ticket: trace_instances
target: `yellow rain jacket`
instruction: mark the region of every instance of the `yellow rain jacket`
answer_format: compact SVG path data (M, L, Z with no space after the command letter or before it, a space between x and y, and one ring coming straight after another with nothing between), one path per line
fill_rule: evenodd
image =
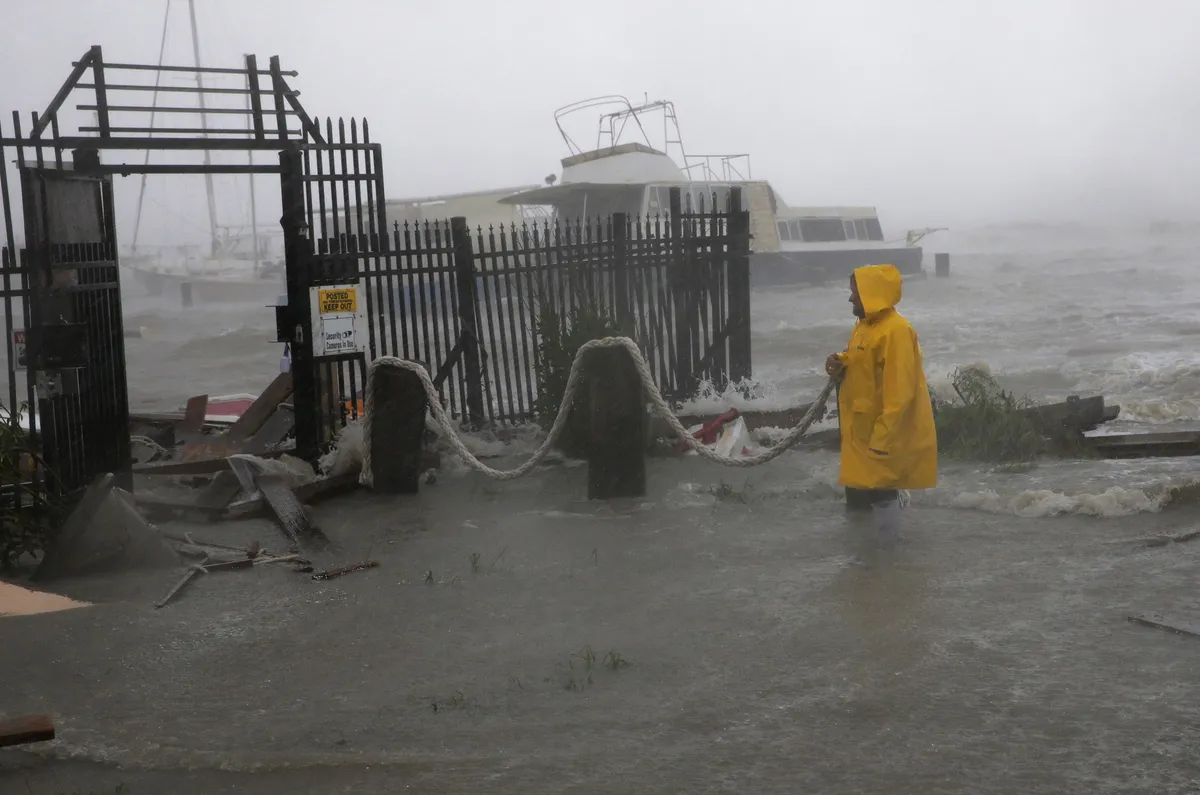
M838 355L845 367L838 400L841 432L841 455L840 484L851 488L880 490L933 488L937 481L937 442L932 409L917 333L895 308L902 296L902 276L892 264L859 267L853 272L866 316L856 324L846 351Z

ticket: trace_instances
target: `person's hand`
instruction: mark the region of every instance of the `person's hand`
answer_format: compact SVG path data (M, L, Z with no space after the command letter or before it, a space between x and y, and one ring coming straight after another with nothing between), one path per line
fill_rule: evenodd
M829 377L834 378L840 378L844 372L845 367L838 354L831 354L827 359L825 365L825 370Z

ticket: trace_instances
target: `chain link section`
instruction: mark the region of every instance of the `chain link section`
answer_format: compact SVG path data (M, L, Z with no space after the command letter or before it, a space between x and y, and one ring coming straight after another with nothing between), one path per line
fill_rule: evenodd
M431 413L436 424L457 455L471 468L491 478L502 481L519 478L537 466L554 447L565 426L567 417L583 378L583 363L588 352L603 348L622 347L628 351L635 365L645 393L654 411L666 421L675 435L700 456L721 465L733 467L752 467L771 461L796 444L816 420L824 414L824 408L835 388L836 380L830 379L799 423L787 433L778 445L755 456L723 456L703 444L684 428L657 388L648 365L634 341L626 337L607 337L590 341L581 346L573 362L556 418L545 439L528 461L513 470L496 470L478 460L467 448L459 436L452 419L438 399L437 391L427 370L419 363L394 357L382 357L372 362L368 372L365 408L362 470L359 482L371 487L371 421L373 416L374 378L379 368L407 369L419 377L426 392Z

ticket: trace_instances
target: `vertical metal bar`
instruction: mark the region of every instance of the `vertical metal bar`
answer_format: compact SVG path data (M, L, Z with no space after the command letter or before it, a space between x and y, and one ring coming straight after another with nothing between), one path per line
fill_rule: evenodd
M105 246L108 250L104 259L112 264L105 267L110 271L111 285L106 291L106 300L109 304L108 320L110 328L110 339L114 355L112 374L113 386L116 391L112 420L115 437L118 480L127 491L133 492L132 458L130 431L127 366L124 335L124 323L120 284L119 248L117 234L114 195L111 177L105 177L101 183L102 198L105 211Z
M684 223L680 188L674 187L669 189L670 225L670 256L666 270L667 281L671 286L672 319L675 333L671 352L674 360L674 374L672 391L678 393L689 389L692 377L690 363L690 329L687 322L687 308L689 301L687 286L683 234Z
M425 220L424 227L427 243L433 252L432 258L426 261L430 265L429 279L422 284L422 302L428 290L430 310L427 333L433 340L433 357L431 366L438 367L443 360L443 349L447 358L461 337L462 329L459 315L460 311L456 283L454 251L445 222ZM450 385L451 396L462 402L467 394L464 365L458 367L459 383L457 387ZM465 417L466 407L460 406ZM440 329L438 323L439 316L441 321Z
M512 228L512 245L515 251L513 281L516 287L517 302L514 307L511 298L509 303L510 322L515 315L519 321L519 336L514 331L514 340L520 340L521 359L520 364L524 379L525 401L522 408L526 418L532 417L536 396L533 374L537 368L533 354L536 350L536 345L527 320L526 303L532 304L536 299L532 281L533 275L532 271L533 265L530 258L530 237L527 224L523 221L519 249L517 245L517 231L514 224Z
M491 361L494 380L485 376L485 406L490 421L495 421L497 413L503 411L503 404L512 399L510 388L507 394L502 396L501 365L507 363L501 361L504 357L501 351L505 346L503 340L503 324L500 325L499 346L495 328L497 301L493 301L491 283L494 273L495 239L489 226L489 246L484 246L482 228L478 229L476 250L480 252L477 261L476 291L484 293L482 303L477 302L477 325L486 316L487 331L489 340L485 353Z
M93 56L92 61L93 79L98 117L98 123L101 138L110 138L110 121L102 49L98 44L92 47ZM57 111L53 116L57 117Z
M393 349L399 352L395 354L411 361L417 349L416 328L418 317L405 306L405 293L406 275L412 265L411 231L406 220L402 239L398 221L392 230L393 244L389 258L389 270L387 286L393 322L393 336L396 332L396 320L398 316L400 327L400 347L396 349L396 341L393 337ZM410 347L409 321L412 325L412 347ZM400 303L400 312L396 312L396 303ZM397 271L395 278L390 271Z
M251 124L254 132L254 137L258 140L265 140L265 129L256 54L245 54L245 61L247 82L249 106L252 112Z
M261 116L261 99L258 92L258 79L255 55L248 54L244 56L247 72L247 87L250 92L247 96L247 107L251 110L252 118L247 120L248 129L252 124L256 139L265 139ZM258 275L261 269L261 256L258 233L256 193L256 176L252 173L248 175L252 243L254 251L254 275ZM254 163L254 150L247 148L248 163L253 169Z
M458 216L451 219L451 234L453 241L456 290L458 301L458 314L464 341L463 352L464 372L466 380L466 406L468 423L477 428L482 424L484 413L481 366L479 359L476 298L475 289L475 263L467 221L464 217Z
M55 166L59 171L63 170L64 165L63 158L63 150L60 138L57 114L51 118L51 125L52 142L55 158Z
M320 424L315 365L313 354L311 312L308 287L310 275L308 271L309 245L304 236L303 223L305 206L302 186L304 162L301 151L293 147L280 151L282 215L281 224L283 228L289 313L293 325L290 336L297 445L297 456L315 464L320 454Z
M369 150L373 163L371 172L372 182L371 194L374 198L373 213L372 217L374 226L378 231L380 249L385 255L382 261L387 273L385 278L381 278L381 282L387 293L391 351L392 355L400 355L400 341L398 337L396 304L397 300L396 289L401 280L392 273L399 265L399 260L394 255L389 243L389 228L387 214L387 199L384 180L382 146L370 143L368 122L364 119L363 126L364 143L369 145Z
M275 107L277 133L279 140L287 139L288 135L286 104L286 99L284 95L287 89L281 72L279 56L271 56L269 63L272 81L272 89ZM305 137L302 133L301 140Z
M18 255L15 242L7 166L8 160L5 146L0 143L0 202L2 206L5 237L3 247L3 256L0 260L0 276L5 302L5 334L4 343L7 352L6 359L8 364L9 390L8 411L18 413L17 392L17 363L13 356L12 340L14 327L12 305L13 294L12 275L17 271ZM22 322L28 322L23 309ZM0 126L0 139L4 138L1 124Z
M440 250L435 250L429 222L413 224L418 247L417 264L413 280L409 283L410 298L414 311L414 317L421 318L422 334L422 352L413 351L415 355L423 355L425 361L430 368L438 368L440 364L440 346L437 334L437 319L433 315L436 309L430 300L427 308L427 291L433 284L435 263L440 268L442 254ZM428 274L425 273L426 267L430 268ZM439 358L434 358L435 349Z
M728 251L729 285L729 308L730 322L738 321L730 338L730 377L732 381L739 382L750 378L752 372L750 262L750 214L744 207L741 187L734 187L731 191L729 205L730 243Z
M351 172L354 180L356 235L358 243L355 250L361 253L355 264L355 274L366 296L369 351L372 361L377 355L377 339L382 343L383 355L387 354L385 318L381 309L383 300L382 285L377 273L377 259L365 255L371 251L373 234L368 233L364 222L362 184L365 176L360 167L357 122L353 117L350 125L351 143L354 148L351 153ZM372 292L372 280L377 288ZM377 335L376 330L377 319L379 324ZM373 217L368 211L367 218ZM368 185L368 202L370 194Z
M504 320L507 315L508 333L504 347L506 385L512 371L512 382L508 387L511 404L509 420L515 420L527 414L525 395L521 388L521 358L517 351L523 352L523 337L517 333L515 308L518 304L514 297L514 284L518 297L520 292L515 265L515 227L510 225L511 236L506 235L505 227L500 225L500 248L494 251L494 270L497 281L497 305L505 312L500 316L501 334L504 339ZM503 286L504 299L500 301L501 286ZM511 359L508 351L511 344Z

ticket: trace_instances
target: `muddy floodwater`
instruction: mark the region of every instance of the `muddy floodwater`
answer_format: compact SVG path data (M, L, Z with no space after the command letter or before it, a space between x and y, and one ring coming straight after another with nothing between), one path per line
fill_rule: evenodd
M584 467L559 461L519 481L499 485L451 466L414 499L362 495L317 505L315 516L337 548L313 555L319 567L372 557L380 566L323 583L271 566L200 576L166 609L152 608L180 577L178 570L72 579L59 590L93 607L0 619L1 714L51 713L59 731L55 743L0 752L0 792L247 793L610 793L1184 793L1200 791L1200 639L1129 623L1130 615L1155 611L1195 618L1200 541L1147 548L1132 539L1191 530L1200 518L1184 487L1200 481L1194 460L1051 462L1017 470L945 460L939 488L916 495L904 514L906 544L862 567L863 531L842 509L833 453L794 451L761 468L728 471L696 458L652 459L644 501L587 503ZM919 331L935 387L957 365L985 363L1007 384L1040 400L1101 393L1129 408L1124 428L1191 428L1200 419L1199 286L1192 277L1191 241L1123 238L1095 243L1048 234L1037 241L983 238L955 258L953 279L909 284L902 307ZM233 309L179 322L129 348L136 404L170 408L190 394L259 390L277 366L278 348L262 343L270 312L254 327ZM755 369L769 403L801 403L820 388L823 356L844 343L852 318L841 287L754 296ZM277 530L261 520L210 527L176 526L225 543L279 543ZM474 441L493 466L516 466L537 439L504 444ZM244 345L246 373L212 362L183 367L181 349L202 356L205 346L222 355ZM154 325L154 309L130 299L140 325ZM226 322L205 345L184 333Z

